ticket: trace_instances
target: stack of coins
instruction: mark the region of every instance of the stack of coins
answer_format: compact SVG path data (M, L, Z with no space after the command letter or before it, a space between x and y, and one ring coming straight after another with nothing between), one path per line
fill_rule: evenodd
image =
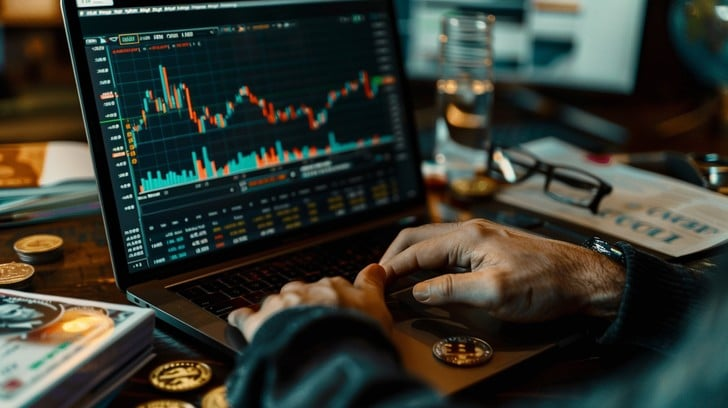
M27 288L30 284L35 271L33 266L25 263L15 262L6 263L0 264L0 287L12 289L22 289Z
M37 264L52 262L62 257L63 239L59 236L47 234L32 235L22 238L15 242L14 249L21 261L28 263Z

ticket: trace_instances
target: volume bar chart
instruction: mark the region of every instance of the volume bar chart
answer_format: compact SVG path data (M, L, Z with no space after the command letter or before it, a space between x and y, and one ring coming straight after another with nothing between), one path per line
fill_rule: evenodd
M219 167L216 161L210 158L206 147L201 147L200 155L193 151L190 158L190 169L178 171L147 171L144 177L140 179L139 193L147 193L155 190L164 189L205 180L249 172L255 170L282 164L298 162L303 160L348 152L394 142L394 137L390 135L374 135L370 138L341 143L337 141L333 132L328 133L328 144L320 147L314 146L304 146L285 149L280 141L276 141L275 145L267 148L261 147L259 151L253 151L246 154L239 152L232 158Z

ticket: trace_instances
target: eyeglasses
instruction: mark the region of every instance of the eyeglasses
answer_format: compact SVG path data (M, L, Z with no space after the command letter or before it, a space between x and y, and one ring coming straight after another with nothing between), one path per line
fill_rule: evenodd
M572 205L589 209L593 214L597 214L600 201L612 191L612 186L597 176L572 166L553 165L542 161L532 154L521 148L509 148L505 149L491 144L486 165L486 174L500 182L512 184L519 183L538 173L545 175L545 183L543 189L548 196L557 201Z

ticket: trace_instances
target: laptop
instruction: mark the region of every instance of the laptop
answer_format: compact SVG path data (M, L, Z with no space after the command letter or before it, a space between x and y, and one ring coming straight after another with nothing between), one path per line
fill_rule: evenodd
M158 318L224 351L234 353L246 346L243 337L224 320L231 309L258 302L290 279L314 280L333 273L352 277L368 263L376 262L399 230L429 220L415 132L391 1L321 0L240 1L64 0L61 5L98 185L115 280L131 302L155 309ZM445 393L453 393L559 345L569 338L564 332L505 324L471 308L422 308L405 288L388 295L396 323L395 341L409 370ZM455 334L470 334L487 340L494 348L493 358L482 366L466 369L444 364L433 357L432 346L438 339ZM295 270L295 261L306 262L304 275Z

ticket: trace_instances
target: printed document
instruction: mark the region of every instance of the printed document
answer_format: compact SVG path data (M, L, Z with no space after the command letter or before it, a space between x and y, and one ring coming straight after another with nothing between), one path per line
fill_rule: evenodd
M496 196L499 201L595 230L672 257L683 256L713 247L728 241L728 197L712 191L665 176L612 161L595 160L594 155L554 138L544 138L522 146L544 162L577 167L598 176L613 186L613 191L602 200L597 215L587 210L553 200L543 192L544 176L537 174L521 183L503 188Z

